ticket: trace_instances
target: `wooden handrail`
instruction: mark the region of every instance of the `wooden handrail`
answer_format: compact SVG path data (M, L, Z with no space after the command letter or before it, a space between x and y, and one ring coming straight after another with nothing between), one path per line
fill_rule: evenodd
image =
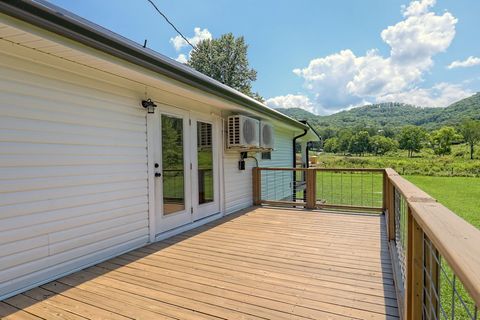
M319 171L345 172L369 172L382 173L386 170L385 169L373 168L321 168L317 167L303 168L299 168L277 167L259 167L255 169L257 169L261 171L306 171L310 170Z
M393 240L394 209L393 205L394 189L401 194L408 205L408 231L407 274L404 318L409 319L416 319L421 313L418 296L422 292L419 288L422 284L418 278L423 277L421 268L418 264L418 260L422 258L423 241L419 238L425 234L439 253L446 261L456 276L460 279L468 293L478 306L480 303L480 231L438 202L432 197L404 178L392 169L385 169L386 181L386 203L388 216L387 220L389 239Z
M422 190L412 183L401 176L396 172L392 169L389 168L384 170L389 180L406 199L411 202L436 202L436 200L427 193Z

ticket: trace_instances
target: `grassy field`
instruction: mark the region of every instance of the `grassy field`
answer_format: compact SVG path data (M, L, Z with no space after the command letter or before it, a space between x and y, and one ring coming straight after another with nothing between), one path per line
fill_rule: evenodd
M464 177L440 177L418 176L404 176L410 181L432 196L444 205L470 223L480 229L480 178Z
M480 177L480 161L478 157L474 160L469 160L466 145L453 146L452 154L445 156L435 156L430 149L423 149L421 153L417 154L412 158L408 158L405 151L400 151L383 156L366 155L361 157L329 154L322 153L317 158L319 167L357 168L382 168L389 167L394 169L401 174L408 175L439 176L459 176Z

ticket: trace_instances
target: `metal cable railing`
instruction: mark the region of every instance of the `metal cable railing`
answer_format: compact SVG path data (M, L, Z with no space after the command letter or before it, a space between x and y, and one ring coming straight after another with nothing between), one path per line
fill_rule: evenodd
M406 277L407 275L406 262L407 240L408 242L407 233L407 217L408 219L407 210L407 204L404 196L395 188L394 191L394 210L395 222L394 226L395 238L395 245L396 259L393 260L398 262L399 268L401 276L401 283L399 283L399 288L403 293L405 290Z
M348 208L348 207L357 208L363 208L367 210L382 210L383 204L383 172L348 169L349 170L335 169L316 169L317 190L316 194L318 207L323 208L334 206Z
M321 208L383 212L383 170L375 169L336 169L314 168L255 168L254 189L258 191L254 196L256 204L278 204L294 206L302 206L312 208Z
M479 315L478 307L466 290L463 284L458 278L446 261L440 254L428 237L424 234L423 241L423 259L422 268L424 277L424 281L422 305L422 315L423 319L432 320L442 319L443 320L456 319L477 320Z
M301 171L295 171L295 181L292 172L284 170L261 170L261 201L294 202L294 191L295 189L297 199L302 201L303 197L303 192L305 184L303 183Z

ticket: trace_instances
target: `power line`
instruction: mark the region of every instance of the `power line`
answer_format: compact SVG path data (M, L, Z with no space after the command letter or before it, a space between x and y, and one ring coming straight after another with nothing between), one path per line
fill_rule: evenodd
M164 13L162 13L152 0L147 0L155 9L166 21L167 23L171 25L171 26L186 42L188 44L194 49L196 49L196 47L191 43L190 42L175 26L167 17Z

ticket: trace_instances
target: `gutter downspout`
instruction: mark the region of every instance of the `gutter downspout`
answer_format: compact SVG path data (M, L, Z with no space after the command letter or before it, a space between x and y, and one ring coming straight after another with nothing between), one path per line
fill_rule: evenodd
M308 133L308 129L304 129L304 133L294 137L292 142L293 144L293 168L296 168L297 163L296 162L296 140L304 136ZM293 197L292 195L293 201L296 201L296 174L295 169L292 174L293 180Z

